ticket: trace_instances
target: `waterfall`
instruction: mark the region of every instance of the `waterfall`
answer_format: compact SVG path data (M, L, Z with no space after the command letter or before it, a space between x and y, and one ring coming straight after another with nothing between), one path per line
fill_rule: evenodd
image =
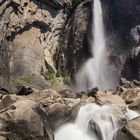
M68 124L59 129L55 134L56 138L55 140L94 140L112 140L114 131L115 131L118 127L117 119L114 118L112 114L109 113L109 110L112 108L108 106L104 106L102 107L95 104L89 104L82 107L81 108L79 112L76 120L74 124Z
M120 126L119 125L119 121L117 117L115 116L114 115L114 106L109 106L107 105L101 106L94 104L89 104L80 108L80 110L76 119L74 123L72 123L66 124L56 130L55 135L55 140L113 140L115 136L115 132L117 131ZM135 112L128 109L127 111L126 118L128 118L128 120L132 119L138 116L139 116L139 114Z
M115 88L118 84L119 79L115 76L116 74L116 70L113 66L109 64L107 56L107 52L105 42L105 34L103 21L103 17L102 8L100 0L94 0L93 5L92 15L93 15L94 22L92 26L92 29L93 39L91 42L91 52L93 57L88 60L81 68L78 72L75 77L76 81L76 86L78 91L82 91L91 89L95 87L97 87L101 90L106 90Z
M100 106L96 104L88 104L82 107L81 107L76 119L74 123L69 123L62 126L55 131L55 140L111 140L115 139L116 134L117 130L121 127L120 122L120 120L126 118L126 120L130 120L138 116L139 116L139 114L127 108L126 109L127 113L124 115L121 111L119 107L115 107L115 105L108 105ZM91 50L93 57L86 62L78 72L76 75L76 82L77 90L86 90L94 88L92 87L97 87L102 90L104 90L111 89L116 87L118 83L118 77L116 73L116 69L111 65L109 63L107 55L107 51L105 43L105 34L103 21L103 17L101 4L100 0L94 0L93 5L93 17L94 21L92 29L93 37L92 43ZM121 113L121 117L119 116Z

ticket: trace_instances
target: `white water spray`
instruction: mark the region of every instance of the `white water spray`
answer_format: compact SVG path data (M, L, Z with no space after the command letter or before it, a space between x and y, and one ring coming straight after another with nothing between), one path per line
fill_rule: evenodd
M112 140L113 136L113 134L118 127L117 118L116 120L110 112L109 114L109 110L113 107L105 106L102 107L95 104L88 104L81 108L79 112L76 120L74 124L68 124L59 129L55 134L55 140Z
M94 0L93 7L93 16L94 22L92 26L92 33L94 38L91 43L92 44L91 49L91 50L93 57L86 62L78 72L76 75L76 84L77 90L82 91L83 91L97 87L102 90L106 90L115 88L118 84L118 78L116 78L115 74L116 70L113 66L109 65L108 58L107 60L107 55L105 43L105 36L103 20L102 9L100 0Z
M94 104L89 104L82 107L81 107L76 120L75 119L75 123L70 123L63 126L56 130L55 135L55 140L113 140L114 136L115 138L115 133L118 129L120 127L118 118L115 116L114 115L115 107L110 105L110 106L107 105L101 106ZM127 108L128 113L127 111L126 117L129 120L139 116L139 114L135 112L128 109Z

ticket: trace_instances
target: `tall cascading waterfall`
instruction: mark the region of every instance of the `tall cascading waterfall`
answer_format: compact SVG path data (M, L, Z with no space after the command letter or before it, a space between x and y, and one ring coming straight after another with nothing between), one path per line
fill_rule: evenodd
M97 87L101 90L106 90L115 88L118 84L119 82L119 78L117 70L112 66L114 65L110 65L107 56L107 51L105 43L105 33L104 28L103 17L102 8L100 0L94 0L93 5L93 16L94 22L92 26L92 29L93 39L91 42L91 50L93 57L86 62L81 68L76 75L75 80L76 78L76 87L78 91L82 91L89 90L95 87Z

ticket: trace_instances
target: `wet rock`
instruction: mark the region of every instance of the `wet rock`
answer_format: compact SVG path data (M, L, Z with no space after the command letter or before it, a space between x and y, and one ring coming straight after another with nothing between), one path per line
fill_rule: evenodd
M78 98L82 98L84 94L85 96L86 94L86 92L76 92L76 97Z
M87 96L89 97L92 96L90 97L95 97L96 94L99 89L97 87L95 88L94 88L89 91L87 91Z
M128 123L127 121L127 124L117 132L116 136L116 140L140 140L140 132L139 134L140 126L140 117L138 117L134 119L129 121Z
M131 81L126 80L128 79L122 78L120 80L120 86L122 86L126 88L130 88L135 87L135 84Z

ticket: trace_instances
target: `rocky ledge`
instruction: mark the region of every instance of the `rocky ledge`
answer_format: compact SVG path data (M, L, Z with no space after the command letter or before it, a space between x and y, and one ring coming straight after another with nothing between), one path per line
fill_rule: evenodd
M138 117L129 121L124 120L124 115L127 110L127 106L132 109L140 113L140 87L134 86L136 87L127 87L127 89L126 85L118 87L115 91L104 91L106 92L96 90L92 90L85 93L74 93L70 90L66 89L65 90L57 91L52 89L40 90L32 89L27 87L23 87L15 94L6 94L3 89L0 90L1 94L0 95L0 140L25 140L23 139L32 140L54 140L54 131L61 125L65 123L74 121L81 106L90 103L95 103L101 105L107 104L108 105L114 105L113 113L118 116L123 127L117 132L117 136L118 140L139 140L140 138L139 132L140 128L140 117Z

